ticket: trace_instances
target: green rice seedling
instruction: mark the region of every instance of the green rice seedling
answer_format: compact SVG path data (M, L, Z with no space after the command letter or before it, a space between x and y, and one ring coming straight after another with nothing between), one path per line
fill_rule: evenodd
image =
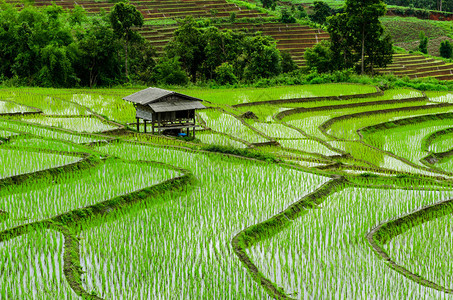
M9 101L1 101L0 99L0 114L22 113L29 112L35 112L38 110L32 109L32 108Z
M453 127L448 127L443 130L436 132L426 136L422 146L423 150L434 153L446 152L453 149Z
M326 181L324 177L313 175L267 163L228 157L214 153L206 154L126 144L99 146L98 150L107 154L138 159L153 159L191 169L199 183L189 192L176 198L165 199L143 210L135 212L133 218L127 216L108 223L101 222L82 231L82 266L87 272L84 276L86 290L96 290L103 298L140 298L150 294L163 299L168 297L219 299L230 297L234 299L267 298L265 293L250 276L233 253L230 240L239 230L266 219Z
M371 102L383 101L401 99L415 98L419 97L423 97L423 93L412 89L404 88L397 88L384 91L384 94L380 96L360 98L353 98L341 100L323 100L311 101L296 103L288 103L283 105L289 108L295 108L302 107L309 108L327 106L337 105L356 104Z
M317 153L322 155L329 156L339 155L339 153L331 150L324 145L319 142L315 140L309 139L291 139L293 140L287 139L289 140L279 140L279 142L282 147L294 149L310 153Z
M405 162L399 158L399 159L388 154L381 150L377 149L365 144L354 141L331 141L330 144L334 147L342 150L349 154L353 157L357 159L365 161L379 168L383 168L391 171L392 170L395 172L405 172L410 173L430 176L434 175L433 173L410 165ZM376 170L377 172L380 170Z
M447 157L449 158L444 159L439 162L435 164L435 166L443 170L448 172L452 172L453 174L453 161L452 157Z
M450 106L437 106L427 105L424 107L420 107L409 110L400 111L396 110L392 110L384 113L370 111L370 113L366 115L359 115L355 116L352 114L347 114L351 117L344 119L337 119L334 121L330 121L328 128L326 128L328 134L333 135L339 138L351 140L356 140L361 137L356 133L359 129L370 126L386 122L395 121L400 119L432 114L436 114L452 112L453 108ZM376 109L387 109L403 107L404 106L398 106L394 107L381 107Z
M293 86L287 86L267 88L249 88L227 89L220 89L216 90L208 89L177 89L178 92L212 102L218 104L224 104L231 105L243 103L258 102L273 100L300 98L316 97L335 96L374 93L377 91L374 87L370 86L354 84L321 84L317 85Z
M8 130L0 129L0 138L8 138L19 135L19 133L12 131Z
M13 101L17 103L37 108L41 110L48 115L86 115L90 114L85 108L79 105L69 102L57 97L46 95L29 92L25 89L2 89L0 92L0 97L7 100Z
M280 112L291 109L304 107L305 108L310 108L337 105L344 105L348 104L372 102L380 101L393 100L397 99L422 97L423 95L421 92L410 89L394 89L385 91L384 95L370 98L356 98L341 100L319 100L315 101L309 100L303 102L293 103L287 103L279 105L267 105L269 104L242 107L238 107L239 110L243 112L251 111L258 117L260 121L271 122L273 121L272 116Z
M255 143L266 142L269 140L262 136L261 136L248 127L239 120L233 116L216 110L205 110L198 113L201 114L200 115L207 124L207 126L215 131L223 133L239 139L244 140L250 143Z
M0 298L5 299L80 299L71 288L63 274L63 248L64 240L63 235L58 232L51 230L40 230L0 243L0 255L2 258L2 272L0 272Z
M96 113L107 117L110 119L124 124L135 121L135 110L133 104L129 102L122 100L122 98L132 93L129 91L123 94L114 95L108 94L102 91L96 91L89 94L81 92L74 93L70 99L70 101L74 102L87 107Z
M320 157L320 153L309 153L294 149L286 148L280 146L270 145L262 146L250 150L255 151L261 153L268 153L273 154L284 159L286 158L290 158L294 161L300 160L321 162L319 164L330 164L334 162L324 157Z
M286 122L304 131L308 134L319 138L326 139L324 133L319 130L320 126L331 119L336 118L340 118L344 115L350 115L356 113L370 112L371 116L373 111L387 109L392 109L405 107L418 106L428 104L428 102L415 99L414 101L408 101L400 103L396 103L392 102L388 103L384 101L378 105L373 101L368 105L353 107L349 107L336 109L335 106L326 108L318 111L309 111L289 116L283 119ZM334 122L327 128L327 132L342 138L347 133L351 132L350 135L355 134L355 131L361 127L353 126L355 123L350 120L352 119L339 119L338 121ZM364 116L363 118L368 120L368 118ZM348 126L351 126L350 131Z
M256 105L252 106L238 107L237 110L242 114L250 111L251 112L257 117L259 121L264 122L272 122L274 121L273 116L278 113L286 110L293 109L288 105L290 104L274 105L268 105L262 104L264 105ZM240 114L237 112L235 112L235 114Z
M0 179L21 174L34 172L40 170L56 167L79 161L81 158L79 157L31 151L23 151L16 149L12 149L0 147Z
M423 165L420 160L429 154L422 147L423 139L427 136L439 130L451 127L452 119L442 119L440 120L432 120L410 124L389 129L378 130L378 131L368 133L364 133L364 140L368 143L412 162L415 164Z
M200 140L202 143L210 145L216 145L232 147L237 148L245 148L248 146L247 145L241 142L235 140L224 135L217 133L209 131L202 131L197 133L196 134L196 138Z
M91 205L119 196L148 187L174 177L179 173L159 165L132 163L109 159L105 163L93 168L79 172L70 172L66 173L53 182L46 184L30 182L19 186L3 187L0 192L0 208L9 213L9 219L0 224L0 229L2 230L23 224L25 219L29 222L38 221L75 209Z
M301 133L296 130L293 129L284 125L285 124L273 123L268 123L249 121L248 123L255 128L266 135L275 139L286 139L301 138L305 138L305 136Z
M56 127L78 132L94 133L99 132L107 131L116 129L117 127L112 125L97 118L87 117L67 118L63 117L61 118L40 116L39 117L27 118L23 118L22 120L30 123L34 123L46 126Z
M453 245L452 231L453 223L451 214L422 224L411 229L395 237L388 243L383 246L391 258L404 267L412 272L421 276L426 279L438 284L449 289L453 288L452 279L452 267L451 260L453 259L451 249Z
M74 134L57 130L50 129L42 127L36 126L22 122L15 121L9 120L4 120L0 118L0 128L8 130L14 130L19 131L25 133L30 133L37 136L52 138L61 140L65 140L70 141L76 143L89 143L103 139L99 136L93 136Z
M450 299L447 294L422 286L388 267L386 263L377 256L368 245L365 236L371 228L384 221L421 206L436 202L453 196L453 192L444 190L434 191L359 188L347 188L327 197L318 209L311 209L273 237L260 241L247 251L260 272L283 289L286 295L299 299L326 299L335 298L342 299L359 297L369 299L403 299L413 297L427 299Z
M150 143L157 145L170 146L178 146L190 148L195 148L199 147L199 144L193 143L189 141L183 139L155 134L156 135L150 134L142 134L130 132L120 137L122 140L133 141L143 142ZM198 136L198 131L197 134Z
M51 150L57 151L72 152L76 152L95 153L91 148L78 145L74 143L64 141L60 141L55 139L35 138L16 138L8 142L7 146L13 148L17 149L30 148L35 148Z
M6 236L5 231L51 218L65 224L65 236L54 230L59 226L34 230L7 241L0 241L0 299L79 299L63 274L63 256L72 253L76 270L80 272L82 289L105 299L267 299L271 297L244 265L231 242L243 230L256 234L244 243L252 243L246 252L261 273L291 298L308 299L450 299L450 295L427 288L393 270L371 250L364 236L376 225L423 206L452 197L453 193L446 175L432 172L416 161L425 153L424 137L448 127L448 121L432 120L389 130L361 131L369 145L358 141L357 129L389 121L419 115L448 112L450 108L432 106L433 101L449 102L448 98L425 100L421 92L410 89L388 90L380 97L351 99L308 101L286 104L231 107L238 103L306 97L335 96L377 92L373 86L326 84L258 89L176 89L181 92L213 102L200 114L213 131L197 131L198 142L124 130L120 132L115 143L108 135L82 134L19 121L14 116L0 119L0 169L8 163L18 173L47 169L44 176L32 175L24 182L0 187L0 238ZM93 89L87 90L22 88L0 90L0 98L43 109L47 113L61 116L20 117L72 130L89 131L103 130L91 112L125 124L135 121L133 106L121 99L139 89ZM441 250L429 249L423 257L427 264L412 269L447 285L452 268L439 258L451 246L447 221L439 219L437 225L426 224L400 240L396 238L385 247L393 254L396 250L402 263L411 265L430 242ZM322 174L332 174L335 182L346 182L343 176L356 183L325 197L323 204L302 209L299 218L271 219L316 189L331 180ZM288 123L326 141L321 143L274 119L273 115L291 108L303 108L310 110L284 119ZM370 112L369 116L334 122L326 127L333 136L326 137L318 128L330 119L362 112ZM177 168L188 170L194 180L176 187L167 181L181 176L183 171ZM422 106L426 107L409 113L402 110L380 115L372 112L383 109ZM277 137L280 145L251 147L247 151L239 149L253 143L265 142ZM82 159L75 151L92 154L87 161L79 161L75 167L51 168ZM453 171L453 160L445 158L434 165ZM72 238L81 245L66 253L63 245ZM242 121L237 116L251 110L259 119ZM104 206L103 201L122 198L115 209ZM209 147L204 144L231 147L223 149L238 156L228 156L213 151L221 151L222 147ZM287 225L278 232L272 226L281 221ZM83 207L99 204L97 213ZM432 145L446 139L446 135L432 140ZM111 143L82 145L105 140ZM256 225L262 230L255 232L249 228ZM96 120L95 124L82 123L89 119ZM340 141L335 138L349 138L354 141ZM258 157L260 161L244 157L239 156ZM24 135L6 140L14 134Z
M453 103L453 94L450 92L442 92L432 91L428 91L426 92L425 92L428 97L430 101L434 102L445 103Z

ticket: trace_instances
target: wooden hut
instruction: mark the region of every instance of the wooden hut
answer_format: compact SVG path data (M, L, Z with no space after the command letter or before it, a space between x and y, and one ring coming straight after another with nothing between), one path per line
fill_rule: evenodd
M201 104L202 100L175 92L157 88L150 87L123 98L125 101L133 102L136 109L137 129L139 131L140 118L144 123L144 131L146 131L147 122L150 122L152 127L152 133L154 133L156 128L159 134L165 130L176 130L182 132L186 129L189 136L190 129L193 129L193 137L195 137L195 114L195 109L204 109L205 105Z

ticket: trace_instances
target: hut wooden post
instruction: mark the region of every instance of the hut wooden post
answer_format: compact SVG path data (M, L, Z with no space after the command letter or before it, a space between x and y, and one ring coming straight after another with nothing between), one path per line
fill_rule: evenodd
M195 110L193 113L193 119L192 119L194 127L193 128L193 138L195 138L195 133L196 119Z
M144 119L144 133L147 133L147 121L148 120Z
M137 125L137 131L140 132L139 128L140 130L139 125L139 118L138 117L136 118L137 122L136 127Z
M157 113L158 117L158 133L160 136L161 130L161 113L159 113L161 112Z

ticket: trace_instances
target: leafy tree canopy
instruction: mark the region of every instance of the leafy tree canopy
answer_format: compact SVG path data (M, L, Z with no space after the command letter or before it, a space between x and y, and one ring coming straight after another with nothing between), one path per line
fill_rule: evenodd
M366 72L373 73L375 67L384 67L392 61L392 44L391 37L386 33L378 18L384 15L386 11L386 7L382 0L346 0L344 12L328 18L328 30L331 36L332 66L333 69L344 69L358 66L360 73L364 74Z

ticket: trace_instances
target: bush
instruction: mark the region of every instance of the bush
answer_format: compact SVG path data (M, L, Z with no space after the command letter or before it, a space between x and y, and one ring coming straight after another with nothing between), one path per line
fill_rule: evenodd
M295 17L299 19L302 19L307 17L307 12L305 10L304 6L300 5L297 6L297 11L295 13Z
M333 12L329 5L326 3L322 1L314 1L314 12L310 17L311 20L316 23L321 24L325 24L326 22L327 17L331 16Z
M261 0L261 2L264 8L268 8L274 10L275 10L276 4L276 0Z
M306 61L308 69L315 69L321 73L325 73L331 71L332 67L332 61L333 57L330 48L330 42L326 41L322 41L314 46L313 48L307 48L304 54L304 57Z
M178 59L180 58L176 57L171 58L163 57L158 63L154 69L154 71L151 77L153 82L169 85L186 85L189 80L187 75L182 68Z
M223 63L215 69L216 79L217 83L221 85L230 84L232 85L238 83L238 80L234 73L234 67L230 64L228 62L224 62L226 63Z
M281 62L282 72L285 73L291 72L297 69L297 66L291 56L289 52L288 52L282 51L284 52L281 52L282 61Z
M450 41L448 40L444 40L446 41L441 42L440 47L440 53L441 57L447 58L451 58L452 57L453 47Z
M231 12L229 19L230 24L231 23L234 23L236 19L236 14L235 12Z
M290 13L287 9L282 8L281 12L281 16L280 21L282 23L295 23L296 21L296 20Z
M428 44L428 39L423 31L420 31L419 38L420 39L420 43L418 49L421 52L425 54L429 53L428 52L427 48Z

